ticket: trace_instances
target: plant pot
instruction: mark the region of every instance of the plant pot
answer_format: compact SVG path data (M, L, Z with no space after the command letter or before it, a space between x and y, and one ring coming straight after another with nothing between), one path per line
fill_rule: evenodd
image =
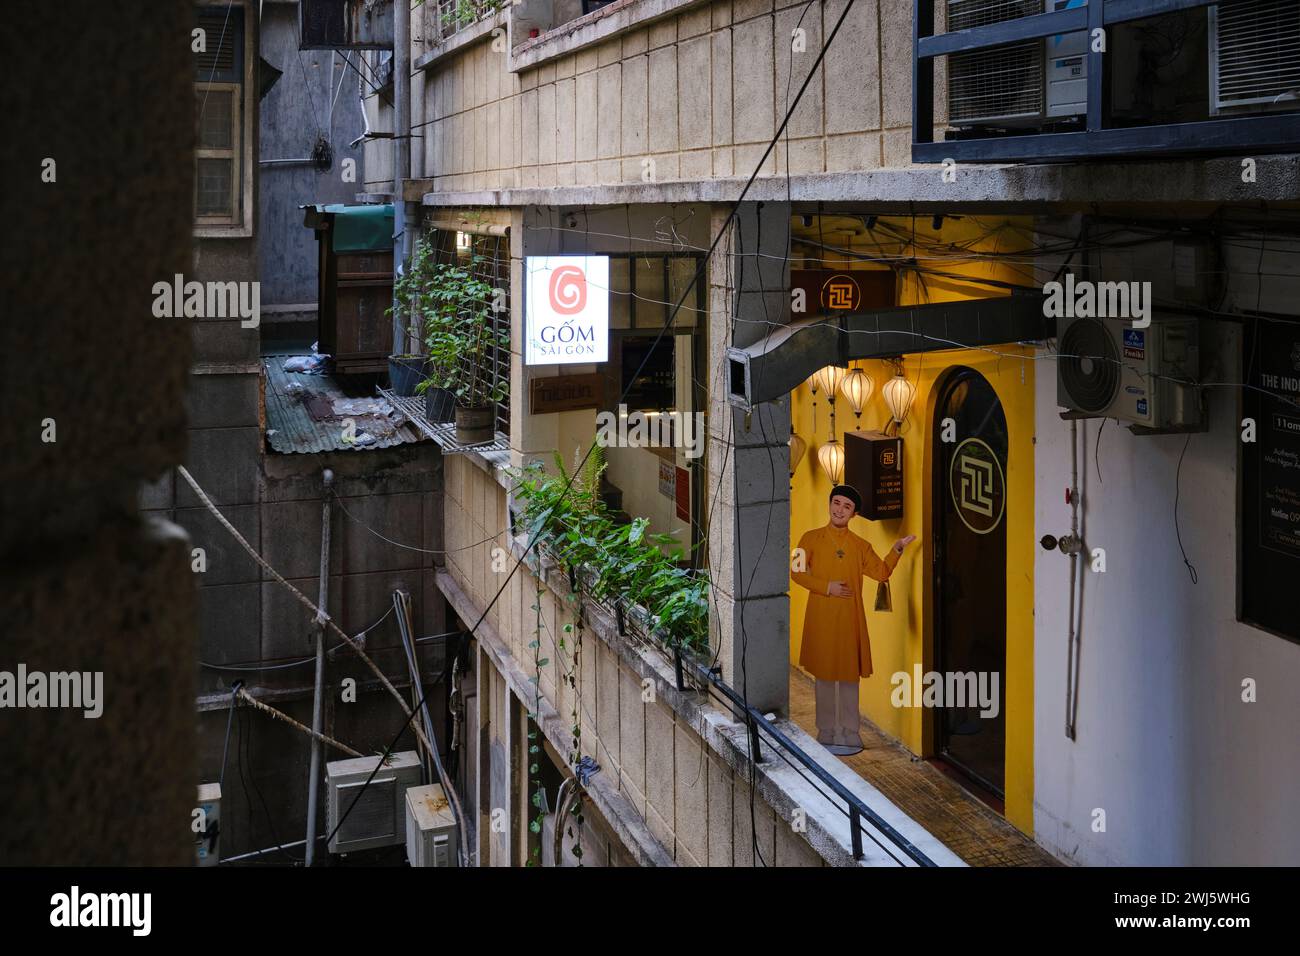
M424 392L426 419L432 423L445 423L453 420L455 411L455 394L446 388L430 387Z
M416 394L416 388L424 378L426 358L422 356L399 357L389 355L388 362L390 383L394 391L398 396L409 397Z
M495 437L494 424L494 406L490 404L470 407L456 406L455 411L456 435L457 442L462 445L480 444L492 441Z

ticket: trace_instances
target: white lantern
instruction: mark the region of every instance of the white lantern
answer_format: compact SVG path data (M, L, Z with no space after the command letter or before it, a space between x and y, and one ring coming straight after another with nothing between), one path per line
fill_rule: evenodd
M834 485L842 483L845 456L843 446L832 436L818 451L818 459L823 470Z
M901 424L905 419L910 409L915 396L915 386L903 375L901 367L897 374L886 383L882 389L883 396L889 408L894 421Z
M828 365L815 373L813 377L818 387L824 391L828 400L834 402L836 394L847 373L846 369L831 365Z
M871 378L860 368L854 368L849 371L840 386L841 392L849 402L856 416L860 417L862 411L874 390L874 384Z

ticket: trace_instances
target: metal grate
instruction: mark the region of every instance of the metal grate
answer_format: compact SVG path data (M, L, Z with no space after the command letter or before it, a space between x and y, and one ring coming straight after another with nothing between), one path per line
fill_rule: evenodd
M200 6L197 11L197 25L203 32L204 50L195 54L195 78L201 81L241 82L243 61L242 54L244 45L242 8L223 6Z
M988 121L1041 115L1044 107L1043 46L1041 41L1035 40L990 50L982 50L952 55L950 64L949 97L950 122L967 122Z
M489 313L494 341L487 349L487 361L493 387L504 385L505 397L495 405L495 429L505 436L510 435L510 411L511 349L495 344L495 336L511 334L510 290L511 286L511 265L509 237L505 236L472 234L437 228L427 223L426 241L432 246L434 263L458 265L469 268L477 256L479 261L471 269L473 275L487 283L496 293L493 304L500 306ZM460 368L461 375L472 371L467 365ZM421 337L418 350L425 351Z
M497 430L491 442L469 445L458 443L455 423L434 423L427 420L423 396L399 396L390 389L381 388L377 391L414 426L438 444L444 454L453 454L471 451L491 458L495 452L508 456L510 447L508 436Z
M1300 96L1300 4L1293 0L1243 0L1235 3L1222 3L1217 6L1214 42L1215 87L1213 93L1215 110L1254 105L1283 105L1295 107Z
M1043 0L948 0L946 29L951 32L1012 20L1043 13Z

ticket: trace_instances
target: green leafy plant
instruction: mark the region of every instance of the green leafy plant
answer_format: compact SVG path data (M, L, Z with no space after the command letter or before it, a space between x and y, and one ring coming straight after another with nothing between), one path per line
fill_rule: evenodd
M646 609L650 629L670 646L678 645L701 651L708 648L708 578L705 572L680 568L681 549L670 535L649 533L647 519L638 518L625 525L611 519L599 494L599 476L604 467L603 458L592 472L587 469L571 480L557 454L557 474L548 474L538 462L512 472L515 498L521 502L524 527L530 539L538 535L551 555L574 570L585 567L595 574L589 590L597 600L626 603Z
M500 374L492 353L498 349L509 350L509 331L500 329L495 317L503 299L495 288L478 274L487 259L476 254L467 262L437 262L429 237L420 239L409 266L395 285L395 296L404 313L411 334L422 336L430 365L425 378L416 389L420 394L435 386L452 390L459 406L474 407L503 401L508 394L509 380Z

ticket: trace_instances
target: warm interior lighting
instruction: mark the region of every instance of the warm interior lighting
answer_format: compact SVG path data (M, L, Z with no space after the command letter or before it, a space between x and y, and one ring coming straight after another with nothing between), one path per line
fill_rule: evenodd
M807 447L807 442L802 438L796 434L792 433L789 443L789 470L792 478L798 465L806 453Z
M843 478L844 464L844 447L832 436L818 451L818 460L823 470L833 484L840 484Z
M862 411L874 390L874 382L861 368L854 368L849 371L840 386L841 392L849 402L856 416L860 417Z
M905 419L910 409L915 396L915 386L904 376L900 365L897 374L886 383L882 389L883 396L890 410L894 421L901 424Z
M813 377L818 387L824 391L828 400L833 402L836 394L847 373L847 369L831 365L829 365L815 372Z

